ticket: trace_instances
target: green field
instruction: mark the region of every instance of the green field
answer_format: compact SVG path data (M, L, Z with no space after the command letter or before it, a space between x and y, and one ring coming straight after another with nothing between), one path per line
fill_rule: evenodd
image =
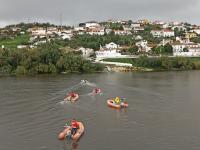
M3 45L4 45L5 48L17 48L18 45L22 45L26 43L28 43L28 42L30 38L29 34L25 34L25 35L16 36L14 39L10 39L2 40L0 42L0 46Z

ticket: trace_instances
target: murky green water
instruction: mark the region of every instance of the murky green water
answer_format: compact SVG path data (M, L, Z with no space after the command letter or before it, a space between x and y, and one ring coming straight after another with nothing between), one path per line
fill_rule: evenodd
M66 150L70 149L87 150L177 150L200 150L200 144L200 71L193 71L191 72L171 72L149 73L113 73L93 74L77 75L55 76L21 77L0 77L0 150ZM86 129L84 135L78 143L57 140L57 135L63 128L65 121L69 121L72 117L83 121ZM77 90L80 95L80 100L73 104L60 104L68 88L80 82L81 79L86 79L97 84L103 90L103 94L95 97L87 94L93 89L86 86ZM107 107L106 103L106 99L115 96L126 97L130 107L125 110L118 111Z

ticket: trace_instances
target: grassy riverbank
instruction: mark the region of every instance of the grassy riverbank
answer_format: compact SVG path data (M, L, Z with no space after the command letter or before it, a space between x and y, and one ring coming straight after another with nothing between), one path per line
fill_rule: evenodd
M110 59L106 59L103 61L116 62L129 63L133 65L133 68L138 68L136 70L146 71L147 69L147 71L151 70L152 71L160 71L179 70L199 70L200 68L200 58L196 57L192 58L184 57L165 57L153 58L149 58L145 56L141 56L140 58L122 58ZM133 69L134 72L135 69Z

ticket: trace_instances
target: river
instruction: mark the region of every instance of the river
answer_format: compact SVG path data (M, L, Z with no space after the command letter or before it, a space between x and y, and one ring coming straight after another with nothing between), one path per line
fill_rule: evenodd
M85 150L200 150L200 144L200 71L187 71L185 72L166 72L132 73L104 73L76 75L43 76L29 77L0 77L0 150L66 150L70 149ZM77 143L66 141L59 141L56 136L63 128L64 123L73 118L84 122L85 128L85 133ZM89 86L83 86L76 90L80 95L80 100L73 104L70 103L62 104L63 97L70 87L79 83L81 79L86 79L95 84L103 90L103 95L93 96L87 94L93 89ZM118 96L125 97L129 104L129 108L120 111L107 107L106 100L114 96Z

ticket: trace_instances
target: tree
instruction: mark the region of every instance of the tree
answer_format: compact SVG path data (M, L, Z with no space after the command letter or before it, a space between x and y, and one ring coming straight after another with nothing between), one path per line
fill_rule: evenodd
M138 47L137 46L133 46L129 48L128 51L129 53L133 54L137 54L138 52Z
M189 51L187 47L185 47L184 49L183 47L183 52L188 52Z
M165 46L164 44L164 49L163 53L170 54L174 53L173 52L173 48L168 42Z

